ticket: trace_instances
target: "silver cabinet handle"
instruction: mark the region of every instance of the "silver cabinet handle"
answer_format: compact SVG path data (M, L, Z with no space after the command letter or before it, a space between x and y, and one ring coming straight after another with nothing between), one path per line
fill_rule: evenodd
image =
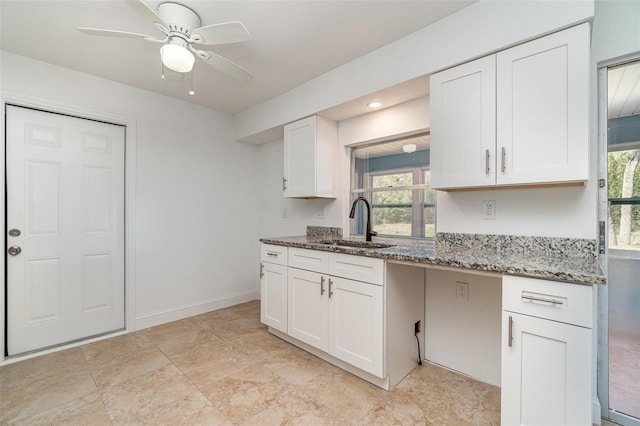
M324 277L321 277L321 283L320 281L321 286L320 284L321 293L320 291L321 296L323 295L325 291L324 287L324 283L325 279Z
M562 300L550 299L536 297L524 295L520 297L525 300L534 301L544 302L553 304L558 305L563 305L564 303Z
M502 147L501 150L501 171L504 173L506 169L506 151L505 147Z
M264 266L261 262L260 264L260 277L261 279L264 275L263 268L264 270Z
M287 184L287 180L284 176L282 179L282 187L283 191L286 191L287 187L286 182Z
M330 279L328 280L329 284L329 297L330 299L333 294L332 287L333 281Z
M489 149L486 149L485 156L485 174L489 174L490 172L490 153Z
M272 252L266 252L266 255L272 257L278 257L278 253Z
M509 316L508 333L508 346L511 347L512 347L513 339L513 320L512 316Z

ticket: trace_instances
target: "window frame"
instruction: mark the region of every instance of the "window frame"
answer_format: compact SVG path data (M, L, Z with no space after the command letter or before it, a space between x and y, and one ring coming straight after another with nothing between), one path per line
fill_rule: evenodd
M358 196L364 196L370 201L372 209L372 217L376 207L385 209L384 205L373 204L373 194L377 192L402 191L408 190L412 191L411 203L405 205L411 208L411 235L378 234L381 236L389 238L431 240L435 238L436 207L435 190L433 203L426 204L426 190L432 190L426 179L426 174L430 172L430 164L407 167L393 168L363 173L356 169L354 150L382 144L408 140L420 136L428 136L430 132L424 132L411 136L396 138L370 144L361 144L349 148L350 166L350 186L349 193L353 199ZM373 179L378 176L386 176L401 173L412 173L412 185L387 188L373 188ZM359 204L358 209L357 221L350 223L350 235L364 235L365 220L363 206ZM426 236L425 208L433 208L433 222L434 230L433 235ZM355 187L358 182L362 182L362 187Z

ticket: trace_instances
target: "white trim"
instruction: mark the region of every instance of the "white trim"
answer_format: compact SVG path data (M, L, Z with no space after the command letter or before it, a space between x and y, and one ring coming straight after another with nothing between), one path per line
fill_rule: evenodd
M130 331L135 331L135 261L136 257L135 246L135 211L137 131L135 118L106 112L82 108L49 100L7 91L0 91L0 105L4 115L6 104L11 104L48 111L66 114L78 117L102 121L125 126L125 330ZM5 361L5 291L0 291L0 365ZM6 208L5 201L5 184L0 190L0 220L4 225ZM0 154L0 172L4 177L5 171L5 155L4 148ZM0 122L0 131L5 145L5 119ZM5 276L5 255L0 262L0 276Z
M247 302L260 299L260 289L252 289L212 299L202 302L175 307L167 310L158 311L136 317L136 329L139 330L197 315L204 313L209 312Z
M606 277L608 275L609 238L608 231L608 183L607 179L608 139L607 130L608 126L607 105L608 101L607 92L607 71L609 67L623 64L640 60L640 51L598 62L597 67L597 97L598 127L597 131L598 143L598 179L605 179L605 187L598 189L598 221L605 221L605 254L600 256L600 265ZM609 285L597 286L597 326L594 330L597 337L597 367L596 372L597 386L594 392L592 405L593 419L594 424L599 424L600 417L626 425L636 425L640 423L637 419L617 412L609 408L609 362L608 343L609 339L608 326L609 321L608 308L609 304L608 295Z

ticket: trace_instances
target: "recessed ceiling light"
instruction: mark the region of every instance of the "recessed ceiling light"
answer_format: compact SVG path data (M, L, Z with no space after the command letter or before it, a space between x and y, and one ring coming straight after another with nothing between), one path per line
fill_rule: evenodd
M371 108L377 108L381 106L382 104L382 102L380 101L373 101L367 104Z

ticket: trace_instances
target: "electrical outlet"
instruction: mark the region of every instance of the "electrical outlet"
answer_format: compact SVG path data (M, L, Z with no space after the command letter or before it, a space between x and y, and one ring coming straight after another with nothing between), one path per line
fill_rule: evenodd
M481 205L481 219L495 220L496 218L496 201L494 200L482 200Z
M459 300L464 301L468 301L469 299L469 287L468 283L462 282L456 282L456 299Z
M421 321L416 321L414 325L414 334L416 334L420 333L421 323Z
M324 207L320 207L316 209L315 213L315 217L320 219L324 219L325 217Z

